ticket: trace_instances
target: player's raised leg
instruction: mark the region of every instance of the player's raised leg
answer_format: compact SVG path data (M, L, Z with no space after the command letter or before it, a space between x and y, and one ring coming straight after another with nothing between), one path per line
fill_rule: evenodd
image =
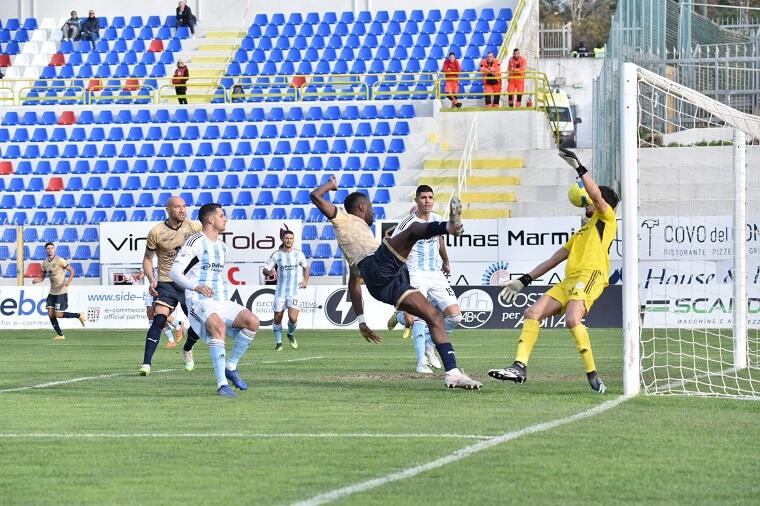
M399 304L399 308L424 320L428 324L433 341L442 361L446 372L445 379L445 385L449 388L480 389L482 385L468 376L457 367L455 352L446 334L442 316L432 304L420 293L416 291L408 294Z
M258 330L260 323L258 318L247 309L243 309L236 316L232 324L232 336L235 342L232 352L228 356L225 369L225 376L229 380L240 390L248 390L248 385L240 376L237 369L238 364L252 343Z
M458 198L453 197L450 203L449 221L418 223L413 223L401 233L390 238L384 239L387 246L392 249L395 254L403 258L407 257L417 241L430 238L449 234L458 236L464 234L464 229L461 218L462 207Z
M582 322L586 312L585 302L581 300L569 300L566 312L566 324L575 342L577 348L582 358L588 381L593 391L597 393L606 393L606 387L599 377L597 371L591 347L590 337L587 328Z
M523 327L518 342L516 355L512 365L502 368L492 369L488 371L489 376L496 379L513 381L521 384L527 380L527 366L533 349L538 339L540 331L540 322L545 318L558 313L562 310L562 303L548 295L544 294L538 301L527 308L523 314Z

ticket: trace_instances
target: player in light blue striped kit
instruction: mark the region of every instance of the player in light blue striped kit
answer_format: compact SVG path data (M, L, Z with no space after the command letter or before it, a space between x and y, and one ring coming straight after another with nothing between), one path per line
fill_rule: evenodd
M229 385L228 379L240 390L245 390L249 387L239 376L237 365L252 342L259 327L259 319L246 308L230 300L228 283L225 277L225 265L228 248L219 235L225 230L227 217L219 204L206 204L200 208L198 216L202 226L202 232L189 237L177 255L170 274L173 281L185 290L190 323L194 331L208 344L216 378L219 396L237 397ZM230 354L226 357L225 342L226 334L234 338L235 344Z
M295 336L299 311L298 290L306 288L309 277L309 267L304 254L299 250L294 248L294 233L289 230L281 230L281 236L282 244L279 250L273 253L262 272L271 279L276 279L277 283L273 305L274 316L273 329L275 340L275 351L282 351L282 321L286 306L288 311L288 324L287 337L292 348L297 349L298 345Z
M451 273L443 237L436 237L417 241L405 261L410 274L410 284L416 288L443 314L445 327L447 334L458 327L462 317L458 301L445 276ZM441 368L426 322L418 318L413 320L412 333L417 361L416 372L422 374L433 374L431 367ZM434 193L429 185L421 185L416 189L415 196L416 208L398 224L391 235L396 236L414 223L423 223L441 221L441 217L432 211L434 204ZM408 316L402 312L395 312L388 321L388 330L393 329L397 323L406 325Z

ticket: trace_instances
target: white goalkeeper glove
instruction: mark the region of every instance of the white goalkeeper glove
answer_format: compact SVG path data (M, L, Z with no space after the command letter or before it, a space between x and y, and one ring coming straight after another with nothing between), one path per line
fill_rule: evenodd
M564 148L559 148L560 151L559 156L574 169L577 173L580 178L588 171L583 165L577 157L574 152Z
M501 283L502 289L500 293L501 296L507 303L511 303L516 295L532 282L532 278L529 274L525 274L519 278L514 279Z

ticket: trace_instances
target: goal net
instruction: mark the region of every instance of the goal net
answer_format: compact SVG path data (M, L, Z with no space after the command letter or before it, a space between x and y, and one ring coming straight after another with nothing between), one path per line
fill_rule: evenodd
M642 387L647 394L675 394L760 399L760 144L760 117L746 114L633 64L624 64L622 84L621 159L622 172L624 317L626 340L626 392L633 393Z

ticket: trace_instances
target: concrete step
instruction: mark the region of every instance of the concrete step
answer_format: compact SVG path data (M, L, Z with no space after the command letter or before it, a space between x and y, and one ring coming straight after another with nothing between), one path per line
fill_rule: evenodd
M463 209L462 214L462 219L490 219L507 218L511 216L511 212L510 209ZM465 225L465 231L466 229L466 223Z
M245 37L247 33L243 31L231 31L215 30L206 32L205 37L207 39L241 39Z
M480 169L472 171L469 177L488 177L511 176L522 178L525 173L523 169ZM425 169L420 175L432 177L458 177L458 170L454 169Z
M191 74L192 77L197 78L216 78L224 76L224 68L212 69L206 69L202 68L200 69L194 70Z
M524 161L520 158L477 158L472 160L472 169L491 169L514 168L520 168L524 166ZM423 169L458 169L461 162L461 156L454 158L427 158L423 164Z
M195 64L215 64L221 66L225 65L229 59L229 55L209 55L198 53L194 56L192 56L191 61Z
M208 51L224 51L231 52L235 50L239 47L239 44L229 43L211 43L205 42L198 45L197 51L201 52Z
M508 186L519 185L520 181L518 176L469 176L467 179L467 186L470 188L476 186ZM456 187L458 180L457 176L426 176L423 170L423 174L419 179L419 184L427 184L434 188L447 186Z
M468 191L464 192L460 195L460 199L463 204L473 204L496 203L513 202L517 200L516 192L502 192L480 191L476 191L476 189L470 189L474 191ZM451 192L439 192L435 194L438 201L447 202L451 196Z

